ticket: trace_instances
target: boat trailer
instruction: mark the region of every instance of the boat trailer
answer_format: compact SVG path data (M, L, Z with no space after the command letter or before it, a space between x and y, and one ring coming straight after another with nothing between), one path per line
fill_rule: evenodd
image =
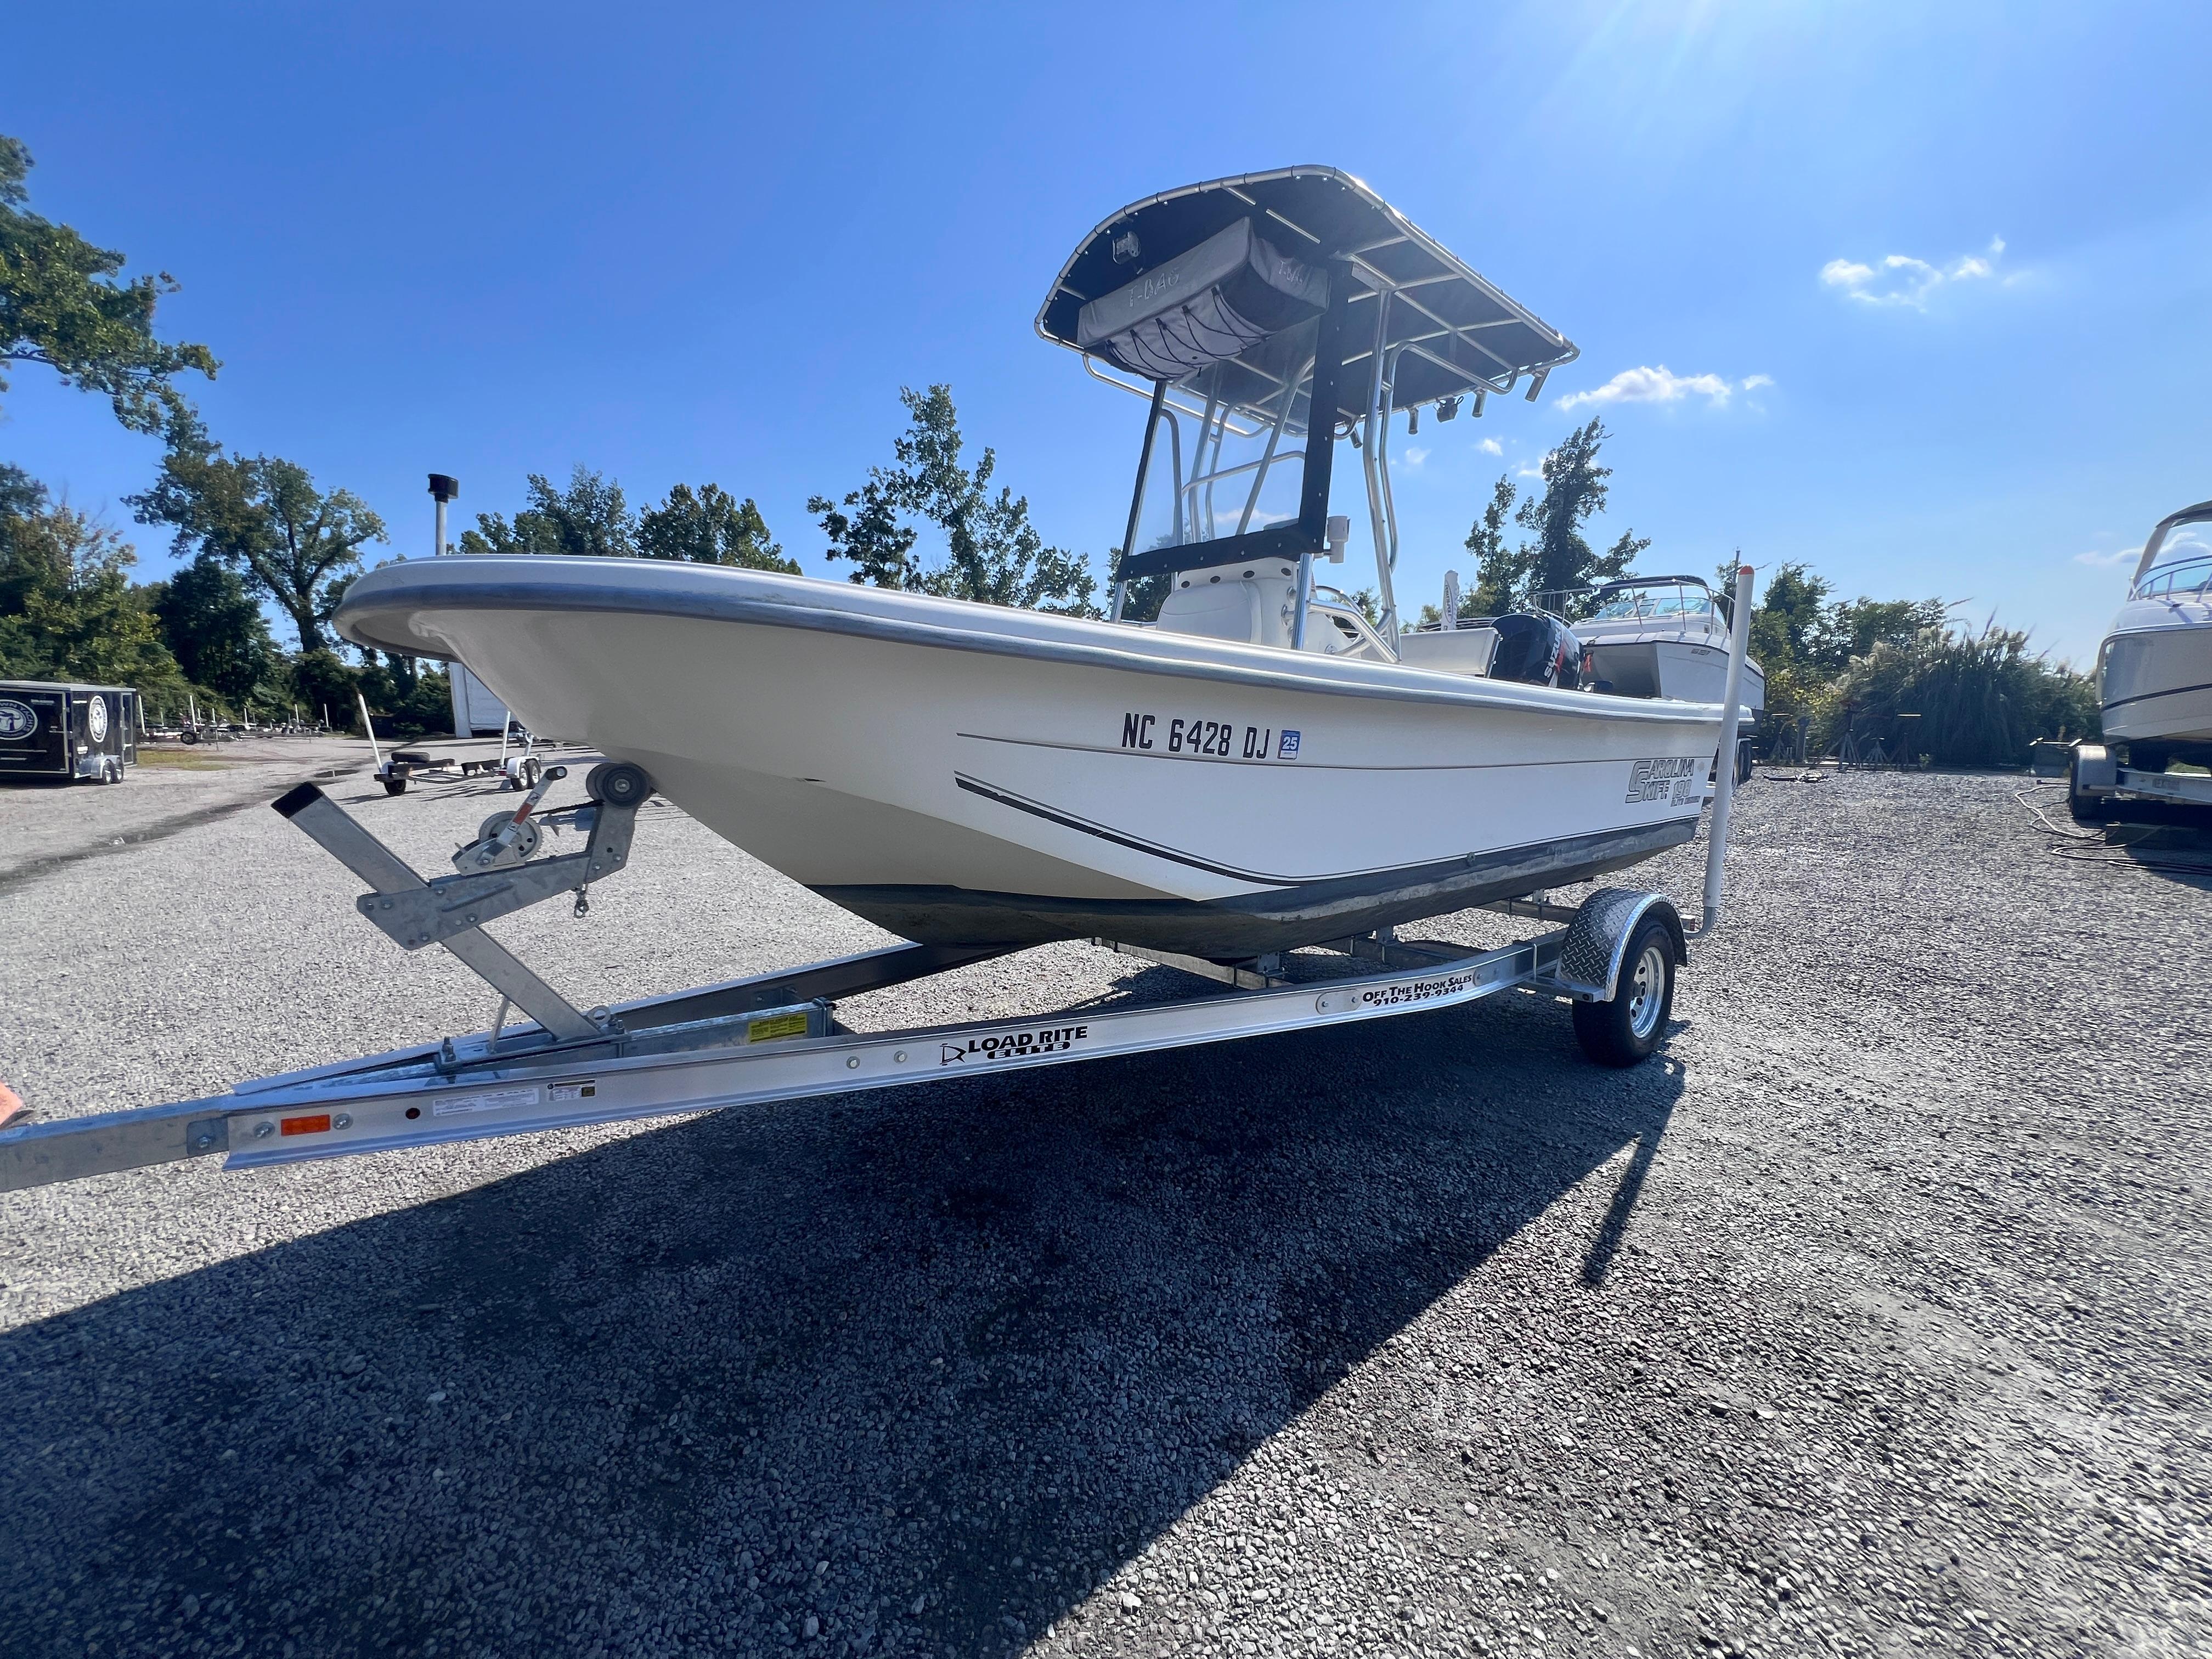
M836 1018L836 1000L911 981L1022 948L903 944L655 998L580 1011L482 929L484 922L568 895L583 915L592 884L622 870L653 781L635 764L605 763L585 778L586 803L540 811L566 767L545 767L516 810L495 813L453 857L454 872L426 880L313 783L299 785L272 805L368 886L356 908L405 951L442 945L501 994L491 1030L240 1083L223 1095L0 1130L0 1192L205 1157L239 1169L744 1105L759 1105L1303 1030L1468 1004L1518 988L1571 1000L1583 1048L1601 1064L1632 1065L1659 1048L1686 944L1717 927L1735 769L1716 765L1702 915L1692 930L1660 892L1602 888L1573 908L1522 898L1485 908L1556 925L1548 932L1493 949L1401 940L1388 929L1322 945L1346 971L1293 979L1280 955L1221 963L1097 939L1091 944L1214 981L1219 988L1188 999L879 1032L853 1031ZM1748 616L1747 568L1740 573L1735 645L1725 708L1734 711ZM581 851L538 857L546 823L581 833Z

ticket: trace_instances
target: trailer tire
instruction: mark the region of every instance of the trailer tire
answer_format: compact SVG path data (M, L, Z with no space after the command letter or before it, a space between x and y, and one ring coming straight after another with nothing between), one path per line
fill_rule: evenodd
M2086 792L2080 783L2080 753L2077 747L2069 756L2067 780L2067 805L2070 817L2077 823L2087 824L2101 824L2108 819L2111 804L2107 798Z
M407 787L407 780L404 777L383 779L383 787L387 795L397 796L404 793Z
M1665 1042L1675 981L1676 952L1673 937L1664 919L1648 915L1638 923L1629 939L1614 995L1606 1002L1578 1001L1573 1005L1573 1029L1587 1056L1598 1064L1619 1069L1637 1065L1656 1050Z
M641 768L629 763L604 763L593 768L585 780L586 793L592 800L612 806L635 806L641 805L653 792L651 776Z

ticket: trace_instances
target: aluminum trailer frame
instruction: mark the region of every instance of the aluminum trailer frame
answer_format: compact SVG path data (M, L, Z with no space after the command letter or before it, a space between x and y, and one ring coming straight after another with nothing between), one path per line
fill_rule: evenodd
M2157 803L2164 806L2197 809L2212 823L2212 775L2142 770L2124 765L2106 744L2083 742L2074 745L2068 772L2069 813L2080 823L2125 819L2130 804Z
M656 998L580 1012L481 929L485 921L570 892L583 913L590 884L625 867L637 810L651 794L651 779L632 764L598 766L586 780L587 805L539 813L544 795L566 769L550 767L513 814L496 812L453 858L455 873L425 880L314 785L301 785L271 805L368 884L356 908L407 951L443 945L501 995L491 1030L241 1083L222 1095L0 1130L0 1192L206 1157L240 1169L744 1105L763 1105L1357 1023L1468 1004L1521 988L1577 1002L1577 1032L1595 1057L1616 1065L1656 1049L1688 940L1710 936L1721 918L1723 855L1734 791L1733 769L1717 766L1702 915L1690 930L1662 893L1607 887L1571 908L1532 899L1504 900L1489 909L1565 926L1492 950L1399 940L1389 929L1319 946L1369 970L1294 981L1279 956L1218 963L1095 939L1091 944L1218 981L1225 988L1193 998L877 1032L854 1032L835 1019L834 1000L1011 953L1001 947L904 944ZM1747 629L1749 568L1741 568L1725 714L1735 714ZM1595 1040L1583 1015L1601 1009L1627 1019L1639 1045L1632 1056ZM586 837L583 851L537 859L539 821L564 819ZM529 1018L509 1030L510 1006Z
M759 1105L1330 1026L1469 1003L1521 986L1598 1002L1614 994L1630 931L1648 914L1662 917L1679 942L1680 921L1662 895L1607 889L1607 905L1584 904L1574 926L1480 952L1369 937L1343 942L1343 955L1382 960L1382 969L1293 983L1271 974L1127 950L1126 955L1267 986L1166 1002L875 1032L850 1032L834 1021L832 998L913 980L1005 952L908 944L602 1011L592 1036L563 1041L535 1026L492 1031L243 1083L223 1095L0 1132L0 1192L211 1155L238 1169L748 1104Z

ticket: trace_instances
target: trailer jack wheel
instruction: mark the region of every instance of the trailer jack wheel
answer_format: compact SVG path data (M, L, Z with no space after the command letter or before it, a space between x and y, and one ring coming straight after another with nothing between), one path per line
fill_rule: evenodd
M404 793L407 787L407 780L403 777L384 779L382 786L388 795L396 796Z
M1657 1049L1664 1040L1671 1012L1676 968L1674 940L1665 922L1654 915L1638 923L1624 952L1614 995L1606 1001L1577 1001L1573 1006L1573 1028L1587 1055L1598 1064L1616 1068L1635 1066Z

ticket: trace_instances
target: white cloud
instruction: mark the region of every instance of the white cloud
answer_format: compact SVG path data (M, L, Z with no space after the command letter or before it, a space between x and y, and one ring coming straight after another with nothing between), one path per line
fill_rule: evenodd
M1432 452L1427 447L1409 446L1403 453L1404 463L1410 467L1419 467Z
M1541 478L1542 475L1540 467L1524 463L1516 469L1516 476L1522 478L1531 479Z
M1711 407L1726 404L1735 388L1727 379L1710 373L1687 376L1677 375L1663 366L1645 366L1622 371L1601 387L1570 394L1555 401L1560 410L1571 410L1585 404L1675 403L1694 396L1705 398ZM1774 385L1771 377L1758 374L1740 383L1742 390L1750 391Z
M1961 256L1942 266L1904 254L1889 254L1875 264L1839 258L1828 261L1819 272L1822 284L1839 290L1848 299L1871 305L1899 306L1924 310L1930 296L1947 285L1988 280L1996 276L1996 262L2006 248L2002 237L1993 237L1984 254Z
M2141 547L2120 549L2108 553L2088 551L2075 555L2074 562L2097 568L2107 568L2136 559L2140 556Z
M1496 457L1502 457L1504 452L1501 443L1494 438L1486 437L1479 441L1476 448L1480 453Z

